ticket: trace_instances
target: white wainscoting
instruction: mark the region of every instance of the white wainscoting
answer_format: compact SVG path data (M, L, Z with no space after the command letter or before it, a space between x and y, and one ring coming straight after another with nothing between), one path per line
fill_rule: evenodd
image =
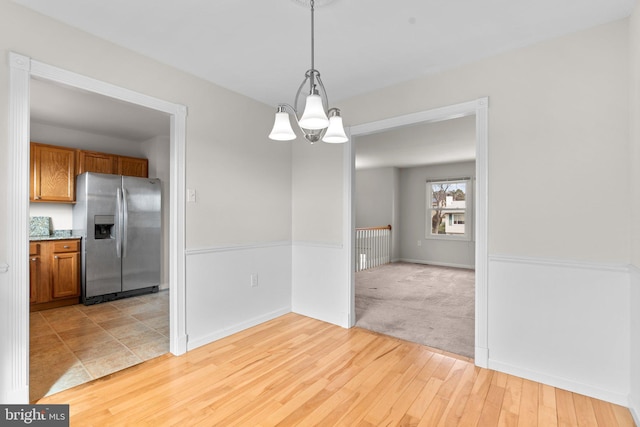
M263 244L187 250L186 269L186 321L188 340L187 345L188 351L290 312L291 312L291 243L287 241ZM251 276L257 274L257 287L251 287Z
M628 266L501 256L490 256L488 297L489 315L488 342L490 368L622 405L628 407L630 392L630 373L631 360L630 275Z
M308 242L294 242L293 246L292 303L292 312L347 328L350 327L349 311L349 276L351 267L349 254L343 246Z
M640 268L633 266L630 267L631 281L631 388L629 400L629 407L634 418L636 425L640 426Z

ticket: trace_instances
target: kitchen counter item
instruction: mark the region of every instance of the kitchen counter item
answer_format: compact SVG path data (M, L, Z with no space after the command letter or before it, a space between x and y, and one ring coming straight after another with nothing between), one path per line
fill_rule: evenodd
M49 236L51 233L51 218L43 216L35 216L30 218L30 237L37 236Z

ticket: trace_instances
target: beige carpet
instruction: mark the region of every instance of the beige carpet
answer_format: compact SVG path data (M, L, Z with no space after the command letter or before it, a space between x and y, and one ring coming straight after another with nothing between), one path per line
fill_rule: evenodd
M472 270L398 262L355 273L355 283L356 325L360 327L464 356L473 358L474 352L475 278Z

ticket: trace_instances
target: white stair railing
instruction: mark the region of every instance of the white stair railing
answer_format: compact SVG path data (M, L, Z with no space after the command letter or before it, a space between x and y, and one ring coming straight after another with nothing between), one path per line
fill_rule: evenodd
M356 250L355 252L356 258L355 262L356 266L356 271L360 271L386 264L391 262L391 225L379 227L356 228Z

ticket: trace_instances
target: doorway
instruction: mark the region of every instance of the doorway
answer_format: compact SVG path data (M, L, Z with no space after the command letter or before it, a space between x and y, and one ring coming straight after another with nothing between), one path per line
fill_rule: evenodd
M356 322L355 315L355 222L354 207L355 151L353 137L368 135L415 124L441 121L458 117L475 116L476 153L475 218L475 227L474 234L476 243L475 260L475 338L474 359L476 366L487 367L488 361L488 342L487 271L488 265L487 242L488 136L488 98L481 98L476 100L386 119L350 127L351 143L345 153L345 159L347 163L348 190L345 217L349 219L350 231L347 235L351 268L350 273L350 325L354 326Z
M474 356L474 255L475 251L472 183L475 179L475 115L435 122L422 123L355 138L355 183L356 261L360 260L355 276L356 325L368 329L469 358ZM390 224L389 236L384 236L390 243L390 251L378 236L368 236L370 229ZM429 191L434 184L441 190L437 194L443 196L436 210L426 202L433 198ZM431 224L436 218L439 224L435 234ZM373 262L363 264L362 258L373 258ZM464 177L465 181L452 181Z
M36 78L64 85L166 113L170 119L170 146L169 261L170 327L170 352L176 355L186 353L186 335L184 306L185 296L185 238L184 234L185 198L184 190L185 170L186 107L171 103L39 62L28 57L11 52L9 56L10 69L9 152L11 169L9 173L10 200L15 203L8 217L9 240L11 244L8 259L12 268L9 272L9 282L15 284L7 299L1 303L8 314L6 327L15 339L7 361L12 371L12 388L8 392L8 401L26 403L29 399L28 370L29 309L22 295L28 295L28 227L29 211L28 200L22 195L27 194L29 186L29 167L30 121L29 92L31 79Z
M162 196L158 214L158 225L161 235L157 237L159 263L153 267L158 274L159 291L125 299L84 306L73 298L63 307L50 307L52 302L30 306L29 349L30 401L35 402L43 397L105 376L169 352L168 240L170 171L169 152L169 137L170 127L168 114L129 103L46 80L32 78L30 82L30 138L33 142L76 154L76 174L83 172L86 166L80 159L100 159L99 169L93 164L94 172L132 174L159 179ZM76 242L75 203L30 202L29 213L31 218L48 220L50 227L48 236L29 236L30 246L50 247L62 241ZM116 170L114 158L117 162L145 160L146 167L139 170ZM47 256L29 259L37 267L48 263ZM79 240L80 246L86 247L87 242ZM38 299L48 299L45 292ZM65 237L73 240L56 240ZM80 254L87 255L83 249Z

